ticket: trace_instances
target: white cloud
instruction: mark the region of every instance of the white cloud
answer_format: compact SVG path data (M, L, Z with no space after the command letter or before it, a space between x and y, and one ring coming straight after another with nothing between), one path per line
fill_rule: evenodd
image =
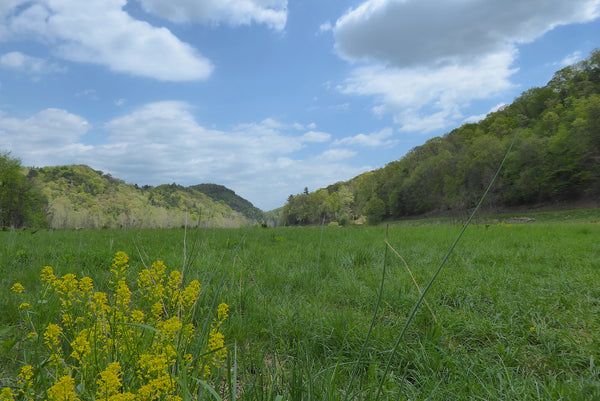
M463 123L475 123L480 121L487 117L490 113L493 113L507 106L507 104L505 103L499 103L499 104L493 107L488 113L479 115L470 116L463 120Z
M330 21L326 21L319 26L319 32L317 33L322 33L326 32L334 30L333 29L333 27Z
M50 63L43 59L30 56L20 52L9 52L4 54L0 55L0 67L8 69L12 69L25 72L31 74L37 75L46 73L63 72L66 70L53 63Z
M253 22L265 24L273 29L280 30L285 28L287 17L287 0L201 0L138 0L145 11L176 22L188 22L193 21L208 22L217 24L223 22L234 26L247 25Z
M80 143L80 139L92 126L83 118L59 109L50 108L42 111L26 119L17 119L0 114L0 142L5 149L12 152L14 156L19 156L31 164L40 165L70 163L70 157L86 147Z
M320 143L329 141L331 139L331 135L327 133L314 131L309 131L302 136L302 140L306 142L315 142Z
M368 0L339 18L334 26L335 48L340 57L358 64L348 78L338 88L342 93L374 96L378 102L373 108L375 115L392 114L401 131L418 131L427 132L445 128L463 120L462 110L474 100L487 98L511 87L510 77L516 70L512 66L518 55L517 45L530 42L559 25L590 21L600 16L600 0L511 0L500 2L465 0L441 2L434 0Z
M555 64L561 66L559 67L564 67L572 65L582 60L584 57L583 53L580 51L576 51L568 55L558 63Z
M436 0L369 0L339 18L335 26L336 48L343 57L352 60L368 58L401 68L436 64L459 63L472 63L483 55L505 51L510 44L531 42L556 26L591 21L600 15L600 2L596 0L506 0L501 2L474 0L464 0L440 2Z
M483 99L513 86L508 79L514 71L510 66L514 58L514 53L507 52L491 55L472 65L457 66L451 65L440 68L403 69L378 66L368 66L356 68L353 73L338 89L343 93L375 96L381 102L373 109L377 114L392 113L395 121L403 131L420 131L427 132L442 128L463 118L461 109L475 99Z
M380 131L367 134L359 134L355 136L342 138L333 142L333 146L344 145L351 145L371 147L389 146L393 146L397 141L392 140L388 139L393 136L393 130L389 127Z
M12 7L5 9L5 15L0 14L0 25L4 26L0 34L5 40L27 38L34 38L51 47L56 56L71 61L93 63L105 66L115 71L167 81L184 81L204 79L211 74L213 67L209 60L200 55L194 48L175 37L168 29L155 27L144 21L136 20L123 10L127 0L36 0L25 2L20 8Z
M354 167L343 161L357 153L351 150L333 149L307 159L297 153L317 140L325 140L327 133L299 134L293 124L286 124L273 119L266 119L257 123L241 124L228 131L202 127L195 119L192 106L184 102L166 101L145 105L130 113L108 121L102 128L110 133L104 144L85 145L85 135L91 127L85 119L62 110L52 109L44 110L27 119L17 119L0 115L0 142L27 166L37 166L78 163L86 164L132 183L155 185L174 182L184 185L212 182L228 186L263 209L269 209L282 206L290 193L298 193L306 186L313 188L322 187L334 182L351 178L369 169L369 166Z
M318 156L318 159L329 161L338 161L348 159L354 157L358 152L346 149L328 149Z

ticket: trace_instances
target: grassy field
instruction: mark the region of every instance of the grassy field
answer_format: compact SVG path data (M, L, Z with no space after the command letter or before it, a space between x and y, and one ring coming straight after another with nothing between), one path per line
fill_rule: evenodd
M1 389L27 360L27 348L13 341L24 335L19 324L19 295L9 291L14 282L21 282L29 294L41 290L40 270L48 264L58 276L68 273L92 277L100 290L109 287L111 261L118 250L130 255L130 275L159 259L172 269L186 270L186 281L197 279L202 285L201 304L227 302L231 315L223 326L231 371L235 371L235 381L228 377L228 386L236 385L238 398L252 400L313 400L374 399L381 385L381 399L440 400L464 399L483 400L600 400L600 209L526 215L537 219L536 223L508 224L510 216L491 216L468 228L426 297L431 312L423 303L394 354L391 350L419 294L402 260L385 244L386 227L298 227L280 228L114 231L26 231L0 232L0 381ZM389 243L408 265L421 288L425 287L462 227L448 219L400 222L389 225Z

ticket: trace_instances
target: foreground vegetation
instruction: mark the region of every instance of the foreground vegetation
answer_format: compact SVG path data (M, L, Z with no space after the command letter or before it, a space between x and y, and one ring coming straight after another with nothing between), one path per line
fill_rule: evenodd
M385 245L386 227L295 227L281 228L110 231L18 231L0 232L0 308L5 312L0 318L0 387L5 386L31 358L32 350L22 338L28 329L17 324L22 316L19 294L9 291L19 281L29 295L41 291L40 270L50 264L57 278L69 273L91 277L99 290L111 290L113 256L120 250L130 255L128 278L133 278L158 259L171 269L186 271L187 280L201 283L198 304L209 305L225 302L230 306L229 318L221 328L226 340L228 375L221 386L214 382L218 394L204 393L205 398L231 397L232 385L239 399L257 400L344 399L374 399L381 384L383 399L480 399L493 400L598 399L600 395L600 249L596 243L600 235L600 213L599 209L532 215L536 223L516 224L510 216L490 216L469 227L426 298L431 310L421 307L394 355L390 352L407 317L419 294L402 260L406 262L422 289L462 227L447 220L400 222L389 227L389 243L402 258ZM383 378L388 359L391 367Z

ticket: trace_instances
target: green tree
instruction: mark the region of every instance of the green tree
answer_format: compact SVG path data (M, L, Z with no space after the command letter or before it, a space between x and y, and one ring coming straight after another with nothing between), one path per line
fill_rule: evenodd
M373 197L367 202L366 209L367 223L371 225L375 225L381 222L385 214L385 205L384 201L377 197Z
M16 158L11 157L9 153L0 153L0 226L4 227L8 226L16 228L21 228L25 226L43 226L47 225L44 213L45 201L41 193L34 188L22 171L20 160Z

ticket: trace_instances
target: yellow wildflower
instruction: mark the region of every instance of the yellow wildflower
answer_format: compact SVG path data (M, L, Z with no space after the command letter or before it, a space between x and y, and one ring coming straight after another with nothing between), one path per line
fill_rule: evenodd
M4 387L0 393L0 401L13 401L15 400L14 395L11 389L7 387Z
M116 297L117 295L116 306L120 312L125 312L129 311L129 305L131 301L131 292L129 288L124 280L120 280L117 284Z
M74 390L74 379L69 376L62 376L59 381L49 388L47 392L49 401L74 401L79 400Z
M98 387L96 396L99 398L106 398L116 394L120 391L122 385L121 376L122 378L121 366L119 362L114 362L110 364L105 370L100 373L100 379L97 380Z
M46 345L50 348L54 346L59 344L59 337L62 333L62 331L61 327L55 324L49 324L44 333L44 341Z
M208 347L208 351L213 352L213 364L217 367L221 366L224 362L227 354L227 349L224 345L224 335L216 329L214 328L209 332Z
M197 300L200 293L201 285L197 280L192 280L189 284L183 291L182 295L183 307L187 308L191 307Z
M45 282L50 284L54 282L56 279L52 267L48 266L46 266L42 269L41 276L41 280Z
M180 272L176 270L175 270L170 273L168 280L168 287L173 291L174 291L180 287L182 281L182 277Z
M83 329L71 344L73 350L70 356L80 361L86 357L91 353L91 346L89 340L88 341L89 335L89 329Z
M176 335L182 327L182 323L179 320L177 316L175 316L163 322L159 322L157 325L158 329L168 341L173 341Z
M110 306L108 305L108 301L106 293L102 292L95 292L93 297L94 301L90 305L92 312L97 316L95 317L100 317L104 315L110 311Z
M129 258L127 254L121 251L116 253L115 257L113 260L111 271L117 278L121 275L120 274L125 272L125 270L129 267L128 262Z
M21 368L19 375L18 373L19 384L23 386L30 382L33 377L34 371L33 372L33 367L30 365L26 365Z
M31 309L31 305L28 303L22 303L19 305L19 309L22 310L27 310Z
M163 305L161 301L157 301L151 308L151 311L155 318L159 318L162 315L163 311Z
M535 330L535 327L530 327L530 331L533 332L535 332L536 328Z
M222 303L218 305L217 310L218 316L218 320L222 322L223 321L228 317L229 306L225 303Z
M144 319L145 315L143 311L139 310L135 310L131 312L131 321L134 323L142 323Z
M83 296L88 293L92 291L94 287L93 286L93 280L89 277L84 277L80 280L79 285L79 290Z
M11 291L12 291L19 294L23 292L24 290L24 288L22 284L18 282L11 287Z

